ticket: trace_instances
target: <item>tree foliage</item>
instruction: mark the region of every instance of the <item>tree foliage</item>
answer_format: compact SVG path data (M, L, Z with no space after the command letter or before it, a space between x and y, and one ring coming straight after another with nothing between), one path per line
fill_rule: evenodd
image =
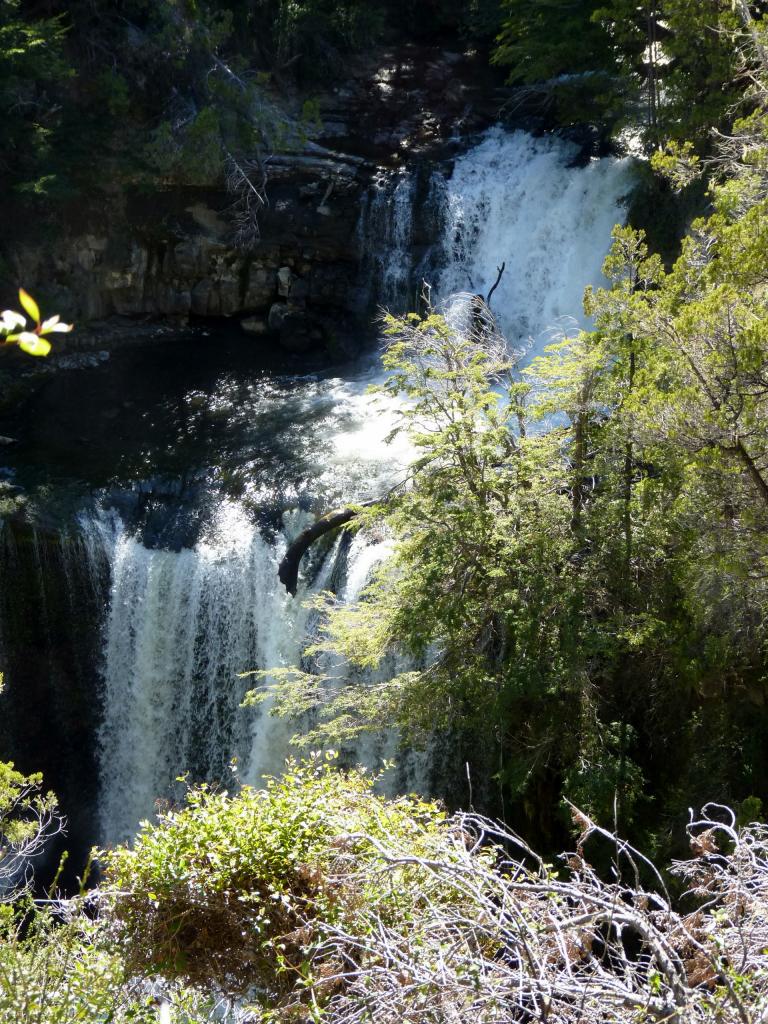
M12 763L0 762L0 899L7 900L26 888L30 880L32 859L41 853L47 841L61 829L62 823L53 794L42 792L42 775L26 776L16 770Z
M363 53L379 41L423 28L451 30L459 37L494 32L498 0L475 0L469 5L404 4L397 0L375 5L363 0L83 0L38 4L3 0L0 4L0 97L5 114L0 131L0 165L10 186L39 208L101 190L107 181L125 188L140 184L222 184L232 156L242 168L272 152L298 144L307 125L296 102L296 86L304 99L346 74L350 55Z
M20 0L3 0L0 4L0 105L4 111L0 151L0 170L4 179L31 193L44 195L56 187L56 178L52 166L52 152L58 141L62 121L57 96L60 85L72 72L64 53L65 24L61 16L33 19L24 16Z
M362 729L383 729L394 721L409 741L429 742L436 730L450 739L456 775L465 760L478 778L494 778L497 792L484 798L530 828L552 829L558 797L564 793L595 814L662 834L664 818L708 789L729 800L768 795L768 767L764 750L768 583L768 315L766 296L768 180L764 107L757 107L720 146L710 216L694 221L675 264L667 270L637 229L618 227L604 269L608 285L584 296L595 329L559 341L522 371L507 353L489 314L477 316L477 300L469 298L464 322L436 311L388 320L387 389L406 398L402 422L417 450L408 487L360 519L392 531L396 552L355 607L326 605L327 619L315 655L340 651L352 667L337 664L330 679L302 672L281 680L279 713L305 713L315 701L322 707L310 742L346 741ZM383 668L399 650L418 667L368 688L353 666ZM683 147L660 161L697 167L694 149Z
M642 129L649 147L669 138L693 138L705 145L709 131L726 123L741 94L739 48L743 27L729 0L544 0L504 0L505 15L493 61L510 67L510 81L528 83L549 82L549 97L562 124L574 120L601 121L616 133L626 127Z

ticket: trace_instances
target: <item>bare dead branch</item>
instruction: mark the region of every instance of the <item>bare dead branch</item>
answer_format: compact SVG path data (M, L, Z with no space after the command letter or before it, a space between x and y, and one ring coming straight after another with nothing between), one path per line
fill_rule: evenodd
M490 302L494 292L500 284L506 265L505 261L503 261L500 267L497 267L497 277L493 285L485 297L485 303L490 309Z
M690 895L700 906L686 915L673 908L656 867L638 851L573 807L581 833L577 851L562 857L566 869L555 872L507 827L472 814L459 814L446 822L445 857L420 857L394 840L388 844L367 836L351 837L374 845L394 886L407 884L414 911L410 928L390 924L371 906L367 912L367 927L351 932L339 923L324 925L325 939L315 955L326 968L318 970L315 995L326 1003L326 1019L334 1024L438 1024L531 1024L634 1024L641 1019L676 1024L722 1021L731 1024L757 1024L768 1016L768 825L753 825L737 831L733 814L712 804L689 827L696 855L673 869L690 882ZM628 864L630 879L624 880L621 869L607 881L587 862L585 847L596 840L614 844L616 865ZM348 885L356 868L352 857L339 859L339 885ZM715 837L730 851L719 854Z

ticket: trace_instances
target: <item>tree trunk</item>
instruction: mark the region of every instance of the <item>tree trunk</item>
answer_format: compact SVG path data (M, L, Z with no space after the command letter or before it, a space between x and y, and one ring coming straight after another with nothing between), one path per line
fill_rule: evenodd
M648 124L654 135L654 144L656 143L657 113L658 104L656 76L656 25L657 13L653 4L649 4L647 8L647 29L648 63L647 79L648 95Z
M737 437L733 446L725 448L729 452L735 454L746 468L760 495L763 501L768 505L768 482L762 474L755 461L748 451L741 438Z

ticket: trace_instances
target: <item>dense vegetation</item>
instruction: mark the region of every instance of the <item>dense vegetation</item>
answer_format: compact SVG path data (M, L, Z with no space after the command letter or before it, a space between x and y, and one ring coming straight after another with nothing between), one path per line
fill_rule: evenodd
M387 321L389 391L409 398L402 417L419 452L410 486L362 518L386 524L397 539L397 550L357 608L330 610L320 649L341 650L353 665L378 666L391 650L404 650L423 667L375 687L340 686L299 673L282 683L283 714L304 713L314 702L326 703L311 740L343 741L358 730L398 723L409 740L426 742L437 725L453 746L453 764L470 763L487 805L549 843L557 833L559 800L564 793L602 819L665 843L686 806L713 796L757 807L768 794L765 729L768 473L768 321L765 304L766 186L762 26L749 20L732 61L750 65L758 85L745 99L754 110L734 124L711 158L710 215L696 220L669 270L636 229L618 227L604 269L610 285L584 297L596 329L561 341L520 373L488 314L472 313L464 329L449 326L437 310ZM694 147L671 145L654 160L679 185L702 174Z
M473 3L372 4L359 0L82 0L72 3L1 0L0 7L0 98L6 114L0 132L0 172L13 191L45 202L37 208L50 211L50 204L118 185L157 184L170 180L194 183L217 181L233 153L251 162L272 147L290 146L302 117L302 99L343 76L348 58L385 39L448 33L459 39L493 36L495 0L477 0Z
M544 99L558 107L560 117L593 120L597 115L616 130L641 127L645 140L652 145L673 138L699 136L703 142L711 129L722 127L738 97L739 48L737 42L742 26L736 5L727 0L661 0L638 3L633 0L555 0L537 5L523 0L505 0L505 15L493 60L511 67L511 79L538 88ZM751 4L755 13L763 5Z
M526 83L551 124L587 121L615 134L641 126L650 145L675 136L706 145L711 127L723 127L741 90L738 39L741 21L731 0L662 0L640 4L632 0L474 0L470 3L390 0L377 5L355 0L85 0L65 4L52 0L2 0L0 7L0 96L5 114L0 131L0 171L10 191L49 216L59 203L106 189L168 182L208 183L222 177L231 158L252 162L271 149L290 146L304 118L314 116L311 100L318 90L343 78L349 59L381 42L442 41L454 48L479 47L515 84Z
M263 790L191 788L185 805L144 826L134 846L102 854L100 889L65 902L32 901L27 865L61 823L39 780L0 764L0 1015L29 1022L203 1020L441 1021L759 1021L766 1018L765 827L740 825L762 815L768 789L766 673L768 664L768 235L768 27L763 4L727 0L522 0L372 5L359 0L77 0L0 0L0 93L4 108L0 165L11 195L50 217L59 203L104 187L210 182L302 137L311 90L342 75L345 60L384 39L439 36L484 48L526 98L562 126L585 120L654 154L655 189L683 209L692 194L708 208L663 259L637 225L617 228L605 268L608 285L584 297L595 329L556 341L545 356L521 370L484 305L471 297L463 327L433 308L387 321L389 393L407 397L402 422L418 452L407 485L357 518L394 536L395 553L354 608L322 604L324 632L313 654L332 649L348 659L339 679L295 672L278 686L280 714L316 716L309 742L342 744L361 731L398 726L411 744L444 739L457 775L470 764L473 800L510 824L499 826L410 798L388 801L375 794L370 778L315 755ZM690 916L681 916L652 865L594 821L666 853L678 840L685 809L714 797L736 806L740 822L719 808L688 831L695 859L673 869L691 888ZM31 356L49 353L47 335L69 329L22 292L23 313L3 312L0 333ZM537 858L509 829L513 825L552 851L575 825L578 848L558 870ZM371 687L355 684L355 666L377 666L395 651L419 667Z

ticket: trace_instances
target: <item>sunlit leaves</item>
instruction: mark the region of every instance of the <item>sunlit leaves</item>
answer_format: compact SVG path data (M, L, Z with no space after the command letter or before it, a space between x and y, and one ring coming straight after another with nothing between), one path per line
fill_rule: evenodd
M50 342L34 333L25 331L15 336L15 339L22 350L28 354L34 356L44 356L48 355L51 349Z
M38 304L25 290L19 289L19 301L25 311L35 322L34 330L25 330L27 322L23 315L13 310L4 310L0 316L0 336L6 343L17 344L20 349L29 355L38 357L49 355L52 346L45 336L51 333L67 333L74 329L72 325L63 323L57 315L42 321Z
M24 289L19 289L19 300L24 310L35 322L39 324L41 318L39 308L36 302Z

